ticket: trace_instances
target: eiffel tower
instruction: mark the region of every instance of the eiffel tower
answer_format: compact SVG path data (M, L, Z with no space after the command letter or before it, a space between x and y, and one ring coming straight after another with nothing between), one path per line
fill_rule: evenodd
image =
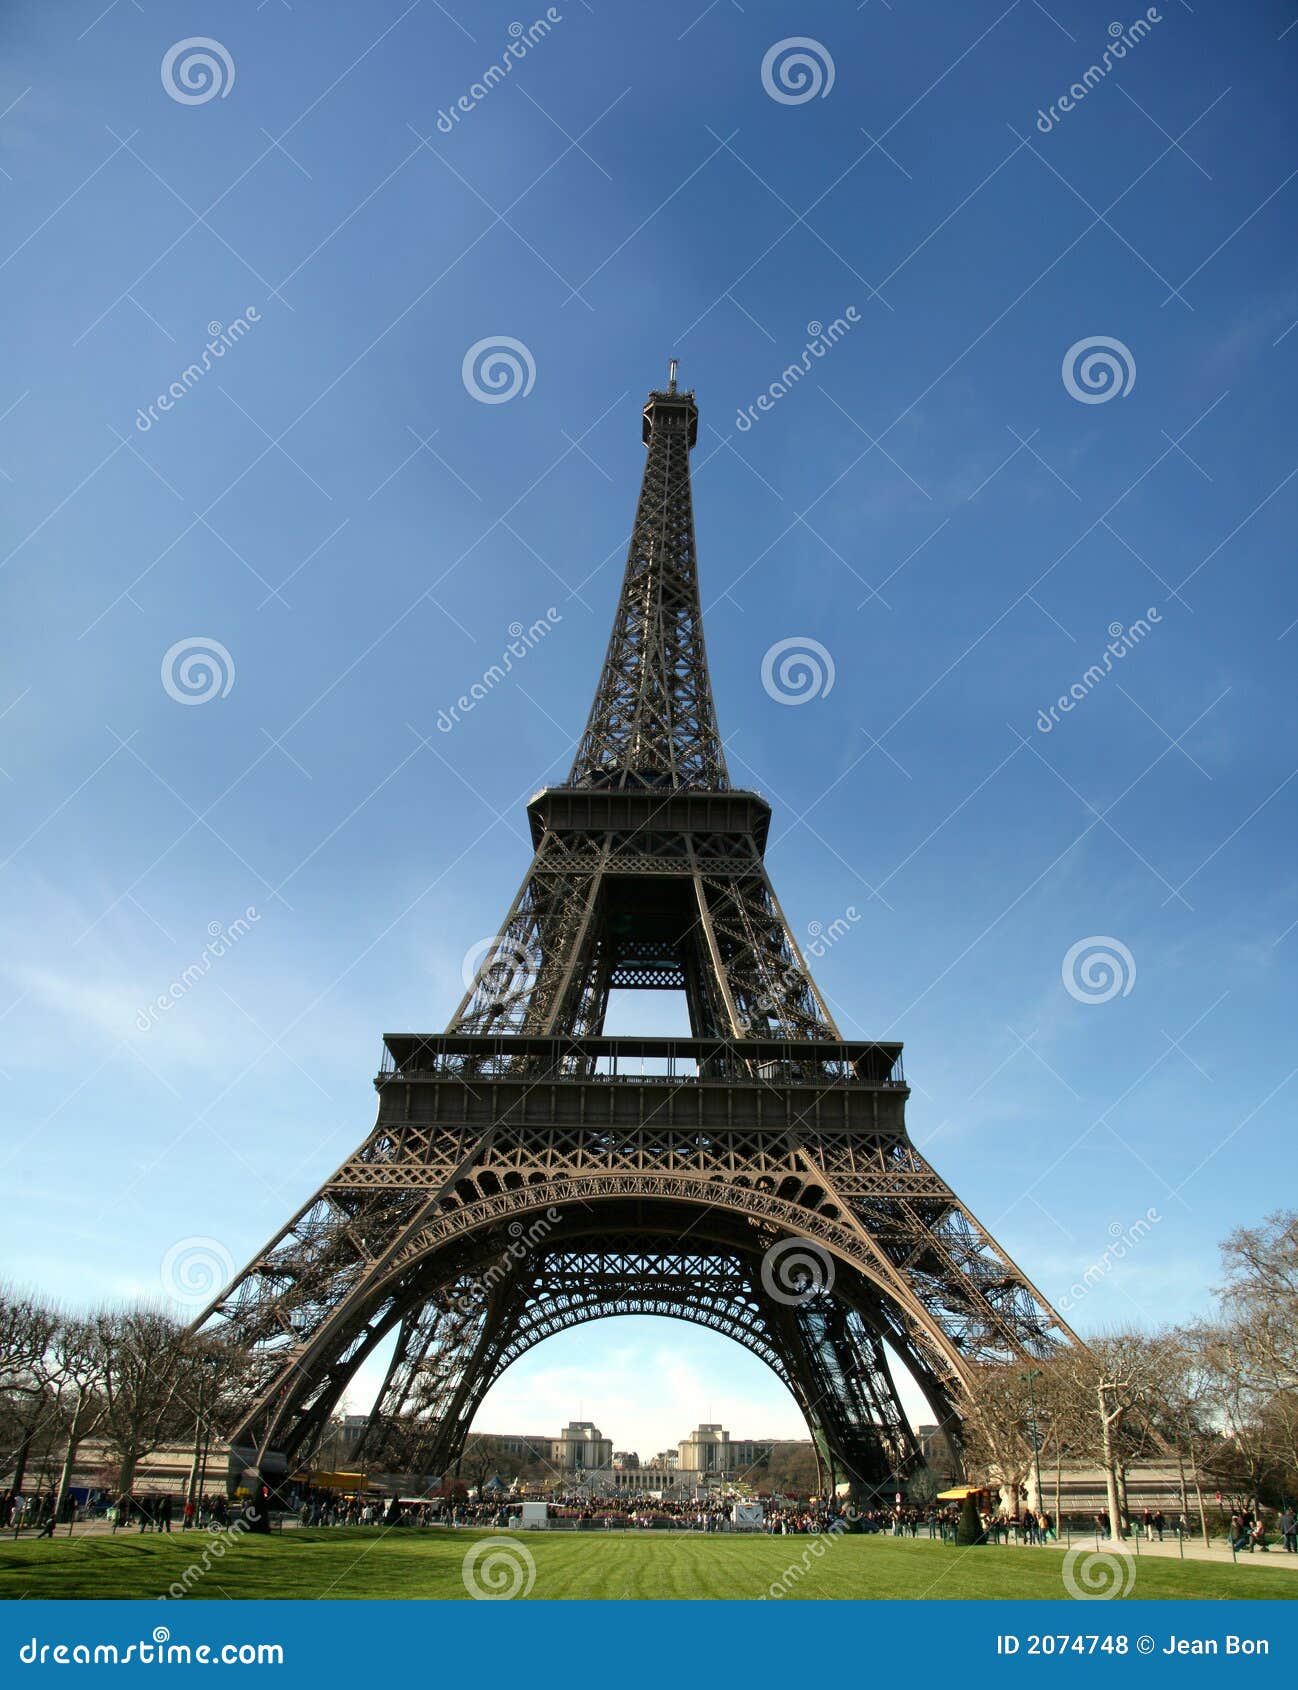
M790 1390L815 1438L823 1485L848 1480L860 1495L894 1484L920 1460L894 1381L898 1363L911 1375L957 1455L970 1366L1043 1357L1076 1340L1066 1326L907 1137L901 1044L844 1040L816 987L763 866L771 808L759 794L731 786L714 710L702 628L689 463L699 421L693 392L677 391L676 365L642 409L646 462L614 625L589 718L566 783L540 791L526 806L535 853L512 907L443 1035L387 1034L373 1131L198 1320L200 1330L223 1332L255 1357L250 1385L227 1426L233 1476L251 1467L269 1483L311 1455L357 1369L377 1354L391 1355L361 1445L374 1465L436 1475L452 1469L485 1392L510 1364L553 1333L611 1315L643 1313L683 1318L729 1336L765 1361ZM612 989L677 989L688 1003L690 1037L606 1037L605 1014Z

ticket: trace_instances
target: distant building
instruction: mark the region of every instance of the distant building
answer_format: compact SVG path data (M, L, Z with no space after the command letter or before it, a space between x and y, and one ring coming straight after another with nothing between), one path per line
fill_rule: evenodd
M631 1451L615 1451L612 1460L612 1464L615 1471L632 1471L640 1469L640 1460L637 1452Z
M524 1435L520 1434L484 1434L500 1453L512 1455L527 1460L549 1460L553 1441L549 1434Z
M952 1477L956 1470L956 1466L947 1436L937 1424L919 1424L915 1430L925 1464L941 1477Z
M612 1443L590 1422L571 1422L551 1444L551 1461L563 1473L586 1472L612 1468Z
M703 1423L680 1442L678 1449L678 1466L681 1473L717 1475L723 1477L738 1477L769 1464L772 1451L777 1440L734 1440L720 1423Z

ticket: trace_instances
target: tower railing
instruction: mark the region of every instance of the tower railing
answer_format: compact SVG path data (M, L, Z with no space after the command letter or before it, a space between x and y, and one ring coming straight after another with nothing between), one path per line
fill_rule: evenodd
M764 1039L539 1036L446 1033L431 1035L393 1034L385 1036L385 1050L377 1081L525 1076L531 1081L594 1080L626 1085L732 1084L739 1080L893 1089L905 1089L901 1044L870 1041L799 1041Z

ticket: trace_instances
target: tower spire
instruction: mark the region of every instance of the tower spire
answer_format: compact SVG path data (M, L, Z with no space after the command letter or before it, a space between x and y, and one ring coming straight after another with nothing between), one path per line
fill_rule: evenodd
M708 675L698 584L689 459L698 431L698 412L692 391L677 391L677 359L670 360L667 388L651 391L643 410L643 438L648 450L617 611L592 709L574 760L569 785L581 787L726 790L730 787Z

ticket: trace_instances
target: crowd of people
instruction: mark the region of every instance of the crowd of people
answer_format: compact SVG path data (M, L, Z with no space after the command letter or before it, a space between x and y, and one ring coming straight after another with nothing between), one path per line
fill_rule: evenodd
M140 1533L171 1533L174 1528L222 1530L240 1514L241 1504L216 1491L189 1498L178 1492L155 1491L78 1501L69 1493L57 1518L53 1491L0 1499L0 1523L9 1530L53 1537L56 1526L86 1519L105 1519L114 1531L134 1528ZM395 1526L506 1529L519 1526L520 1503L503 1494L474 1500L453 1497L398 1500L379 1495L352 1495L298 1486L287 1500L302 1527ZM847 1503L801 1503L767 1499L760 1525L749 1526L770 1535L798 1535L842 1531L955 1541L961 1516L958 1504L856 1508ZM582 1491L549 1495L549 1524L559 1528L721 1532L735 1529L732 1500L656 1499L639 1494L594 1498ZM1268 1552L1273 1545L1298 1555L1298 1516L1292 1503L1277 1513L1252 1506L1232 1513L1225 1536L1234 1553ZM1008 1514L980 1512L985 1542L1032 1545L1059 1542L1060 1528L1050 1511L1024 1507ZM1149 1542L1191 1538L1198 1531L1184 1512L1172 1517L1155 1507L1132 1518L1129 1531ZM1101 1539L1112 1536L1110 1515L1102 1509L1093 1516L1094 1533ZM1073 1519L1070 1530L1076 1534L1084 1524Z

